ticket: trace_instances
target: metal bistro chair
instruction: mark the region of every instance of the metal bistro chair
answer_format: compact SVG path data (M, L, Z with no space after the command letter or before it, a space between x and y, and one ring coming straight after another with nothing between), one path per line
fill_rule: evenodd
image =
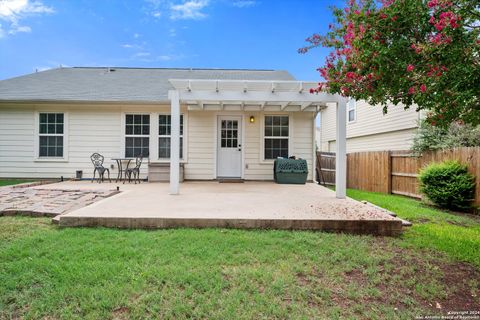
M132 176L133 174L133 178L135 185L137 182L140 183L139 174L140 176L140 168L143 161L143 156L142 156L135 158L135 167L131 168L127 168L125 172L125 178L128 177L128 181L130 184ZM125 180L124 178L124 184L125 182L126 178Z
M97 171L99 176L98 179L98 183L103 182L104 180L104 173L107 172L109 181L111 182L109 169L104 167L103 164L104 160L104 156L103 156L98 153L93 153L90 158L94 166L94 172L92 180L92 184L95 179L95 174Z

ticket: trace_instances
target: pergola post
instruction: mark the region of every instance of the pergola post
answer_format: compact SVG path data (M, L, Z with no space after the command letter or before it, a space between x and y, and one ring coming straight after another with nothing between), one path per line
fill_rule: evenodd
M347 181L346 172L347 168L346 147L346 105L347 103L345 98L340 97L337 103L336 118L336 173L335 177L336 195L337 198L342 199L346 198L346 187Z
M179 190L180 160L180 105L179 94L178 90L170 90L168 94L171 102L171 131L170 154L170 194L175 195L179 194Z

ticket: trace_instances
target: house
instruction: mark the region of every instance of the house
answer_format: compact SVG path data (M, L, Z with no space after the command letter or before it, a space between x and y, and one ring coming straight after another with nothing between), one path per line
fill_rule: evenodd
M422 112L417 112L414 107L405 110L403 106L389 106L387 114L383 114L381 106L374 106L370 105L364 101L356 101L352 99L347 102L347 152L377 151L386 150L406 150L410 148L413 142L414 137L418 127L418 122L422 116ZM335 128L336 111L335 106L329 106L328 103L326 108L322 108L320 112L320 132L317 145L320 151L335 152L336 145Z
M117 174L114 158L143 156L148 158L148 165L142 167L142 177L147 177L154 166L163 163L169 170L171 193L178 193L178 183L182 178L190 180L211 180L223 178L235 178L249 180L273 180L273 161L278 157L294 156L307 160L309 171L308 180L314 180L315 154L315 118L320 108L328 103L338 106L338 110L344 110L347 102L342 97L325 93L311 94L308 90L316 86L316 82L297 81L287 71L259 70L129 68L74 68L54 69L0 81L0 177L31 178L72 178L81 170L84 178L92 178L93 170L90 155L95 152L102 154L113 175ZM344 197L346 158L342 156L344 149L339 144L337 196ZM341 138L344 134L344 126L340 125L336 129Z

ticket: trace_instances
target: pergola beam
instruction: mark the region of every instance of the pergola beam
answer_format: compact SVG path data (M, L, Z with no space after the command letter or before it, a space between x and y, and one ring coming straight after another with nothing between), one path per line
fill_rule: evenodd
M197 91L193 90L191 92L185 91L179 92L180 100L185 101L191 100L195 101L214 101L233 102L241 101L247 104L254 102L263 101L280 104L285 102L296 103L302 103L309 102L312 104L319 104L327 102L337 102L339 97L326 93L320 93L316 94L292 92L283 92L277 91L273 93L261 91L249 91L245 93L242 91L218 91L220 92L201 90Z
M300 105L301 109L301 111L305 110L306 108L312 105L312 103L310 102L305 102Z

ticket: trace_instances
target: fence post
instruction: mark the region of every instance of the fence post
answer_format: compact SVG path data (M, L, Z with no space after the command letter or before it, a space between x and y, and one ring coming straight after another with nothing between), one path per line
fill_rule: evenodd
M391 194L392 192L392 162L391 151L387 151L387 155L386 153L387 159L387 194Z

